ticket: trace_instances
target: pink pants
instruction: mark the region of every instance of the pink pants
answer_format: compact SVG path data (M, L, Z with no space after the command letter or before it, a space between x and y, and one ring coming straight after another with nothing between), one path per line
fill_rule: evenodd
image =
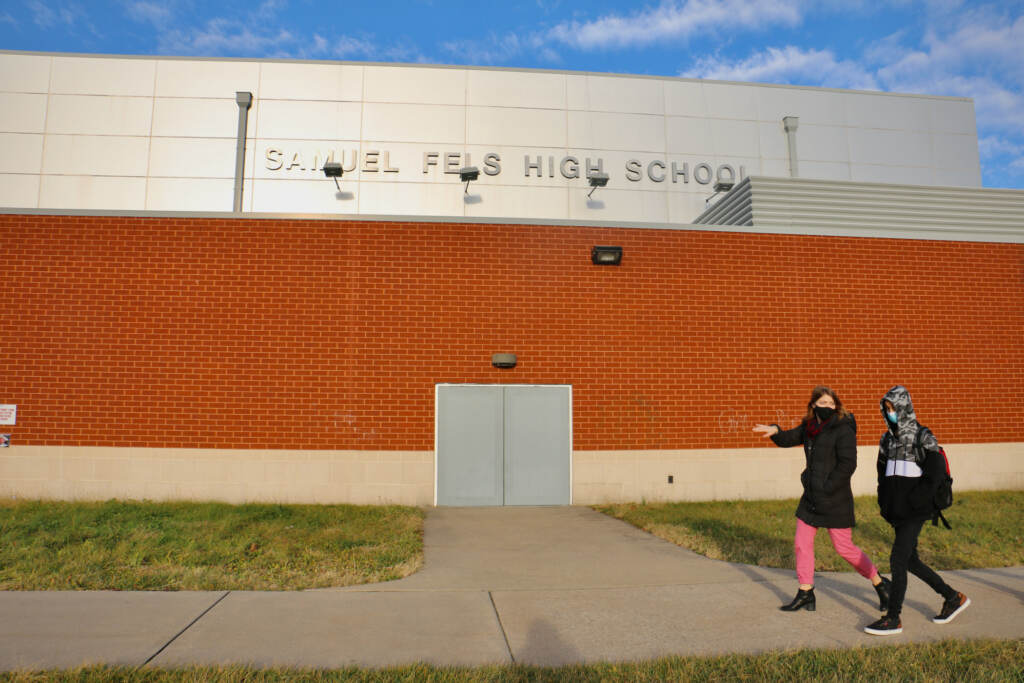
M813 585L814 567L815 562L814 551L814 542L818 528L809 525L798 518L794 543L796 566L798 580L801 585ZM833 546L839 555L856 569L858 573L870 580L877 573L877 569L866 554L852 542L852 533L850 528L828 529Z

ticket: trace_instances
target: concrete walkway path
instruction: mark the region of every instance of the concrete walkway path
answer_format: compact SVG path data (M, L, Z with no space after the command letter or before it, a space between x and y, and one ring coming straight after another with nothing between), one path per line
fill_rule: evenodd
M793 572L712 561L581 506L547 508L438 508L429 510L425 530L425 569L405 580L339 589L285 592L0 592L0 669L70 668L90 663L163 666L241 663L251 665L335 668L353 665L375 667L422 662L444 665L523 664L554 665L579 662L640 660L669 655L749 653L805 647L836 648L936 640L944 638L1024 638L1024 567L941 572L949 583L972 598L972 606L947 626L931 623L941 599L912 576L903 613L904 634L882 638L865 635L861 629L879 615L876 595L866 580L853 573L822 573L816 578L817 612L782 613L776 608L796 593Z

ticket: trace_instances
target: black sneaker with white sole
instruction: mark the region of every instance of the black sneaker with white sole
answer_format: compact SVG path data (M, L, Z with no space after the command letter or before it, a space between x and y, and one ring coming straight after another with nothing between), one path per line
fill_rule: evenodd
M902 627L901 620L897 617L891 617L887 615L865 627L864 631L869 634L882 636L902 633Z
M958 592L956 595L944 601L942 608L939 614L932 619L933 623L940 624L945 624L951 621L972 603L964 594Z

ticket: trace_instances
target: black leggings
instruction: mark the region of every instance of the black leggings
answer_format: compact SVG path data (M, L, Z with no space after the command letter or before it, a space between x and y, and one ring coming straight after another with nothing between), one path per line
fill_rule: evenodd
M943 581L939 575L921 561L917 552L918 537L924 525L925 521L908 521L895 526L895 535L890 557L891 580L892 582L887 616L899 618L907 587L907 570L928 584L937 593L947 599L955 595L956 591Z

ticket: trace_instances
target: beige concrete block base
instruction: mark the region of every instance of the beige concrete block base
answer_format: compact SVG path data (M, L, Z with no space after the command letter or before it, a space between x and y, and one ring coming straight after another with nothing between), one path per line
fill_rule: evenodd
M432 505L433 501L433 451L308 451L14 446L0 450L0 496L70 500L103 500L111 498L142 500L195 500L231 502L328 503Z
M14 446L0 450L0 497L76 500L134 499L139 500L208 500L230 502L329 503L433 505L434 490L434 453L430 451L302 451ZM797 498L800 494L799 474L805 465L802 449L766 448L742 449L625 451L577 451L573 453L573 503L580 505L626 502ZM946 448L954 478L954 490L1024 489L1024 442L985 444L952 444ZM875 446L858 448L859 467L852 480L856 496L875 493Z
M611 451L576 451L573 455L573 502L582 505L622 502L647 502L798 498L802 491L798 477L804 466L803 449L769 447L746 449ZM954 491L973 490L1024 489L1024 442L1007 443L953 444L945 446L954 480ZM858 467L852 481L854 495L870 495L876 492L877 446L860 446L858 450ZM674 483L667 483L670 475Z

